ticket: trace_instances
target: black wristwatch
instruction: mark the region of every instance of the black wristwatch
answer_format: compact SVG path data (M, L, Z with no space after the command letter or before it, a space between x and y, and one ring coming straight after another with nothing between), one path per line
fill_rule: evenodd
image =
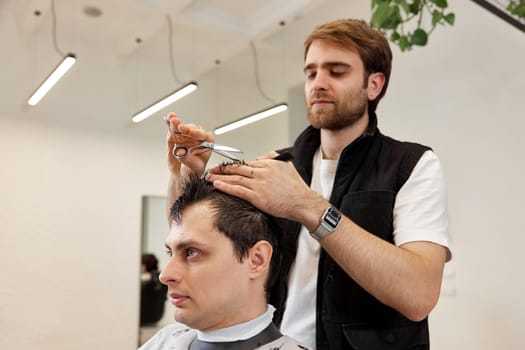
M342 217L340 212L334 207L331 206L326 209L321 217L320 224L313 232L309 232L311 236L318 241L322 238L326 236L335 231L338 226L340 222Z

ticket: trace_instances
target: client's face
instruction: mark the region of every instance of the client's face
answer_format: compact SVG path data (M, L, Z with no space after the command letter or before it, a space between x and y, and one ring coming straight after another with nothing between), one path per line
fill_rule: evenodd
M171 303L175 308L174 316L177 321L183 323L192 328L204 331L210 331L230 326L242 322L246 318L243 314L243 306L250 302L250 292L248 288L248 274L249 270L246 258L241 264L234 253L232 242L212 225L211 211L209 206L206 202L193 204L182 212L182 223L178 225L173 223L165 245L171 258L160 274L160 280L169 287L168 292Z

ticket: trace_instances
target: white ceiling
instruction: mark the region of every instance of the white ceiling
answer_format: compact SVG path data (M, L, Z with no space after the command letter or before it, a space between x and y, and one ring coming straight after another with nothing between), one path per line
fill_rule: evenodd
M286 96L286 89L302 82L302 67L303 41L306 35L315 25L328 20L344 17L369 18L370 0L112 0L55 0L55 18L52 14L52 0L2 0L0 4L0 37L3 47L0 59L2 100L0 106L1 115L20 116L84 127L99 128L129 127L131 114L166 94L185 81L198 80L201 86L215 74L228 79L228 84L255 88L255 67L250 42L254 42L259 58L258 70L262 84L280 101ZM78 60L72 71L35 107L25 107L25 101L43 79L48 75L61 59L53 44L53 32L59 51L76 53ZM190 111L208 97L204 94L202 98L181 104L180 109ZM95 8L101 11L99 18L86 15L86 8ZM168 15L172 24L172 59L170 59ZM173 62L175 77L170 69ZM204 117L199 123L207 124Z

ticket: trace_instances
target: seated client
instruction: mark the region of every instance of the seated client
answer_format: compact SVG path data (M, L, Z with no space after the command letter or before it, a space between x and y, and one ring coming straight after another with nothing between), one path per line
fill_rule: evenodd
M289 337L282 335L272 321L274 308L267 303L269 291L278 277L279 267L282 256L280 245L281 237L273 218L260 211L247 202L219 191L202 179L191 177L186 184L182 194L171 207L170 220L170 231L165 243L170 258L160 275L160 281L168 286L168 295L173 306L176 323L166 326L142 346L140 350L200 350L227 349L231 350L276 349L307 349Z

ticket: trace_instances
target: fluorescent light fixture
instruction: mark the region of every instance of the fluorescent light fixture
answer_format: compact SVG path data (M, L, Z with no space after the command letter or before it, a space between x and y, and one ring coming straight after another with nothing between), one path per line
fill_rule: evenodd
M255 113L236 121L230 123L215 129L214 132L217 135L223 134L246 125L260 120L274 115L281 112L285 111L288 107L286 103L282 103L277 105L276 105L262 111Z
M28 100L27 103L32 106L35 106L48 92L58 81L73 65L76 61L76 57L74 54L68 53L62 61L48 77L40 87L36 90Z
M193 81L178 89L172 93L139 112L132 117L132 121L136 123L140 122L145 119L162 109L187 95L196 90L198 86L197 83Z

